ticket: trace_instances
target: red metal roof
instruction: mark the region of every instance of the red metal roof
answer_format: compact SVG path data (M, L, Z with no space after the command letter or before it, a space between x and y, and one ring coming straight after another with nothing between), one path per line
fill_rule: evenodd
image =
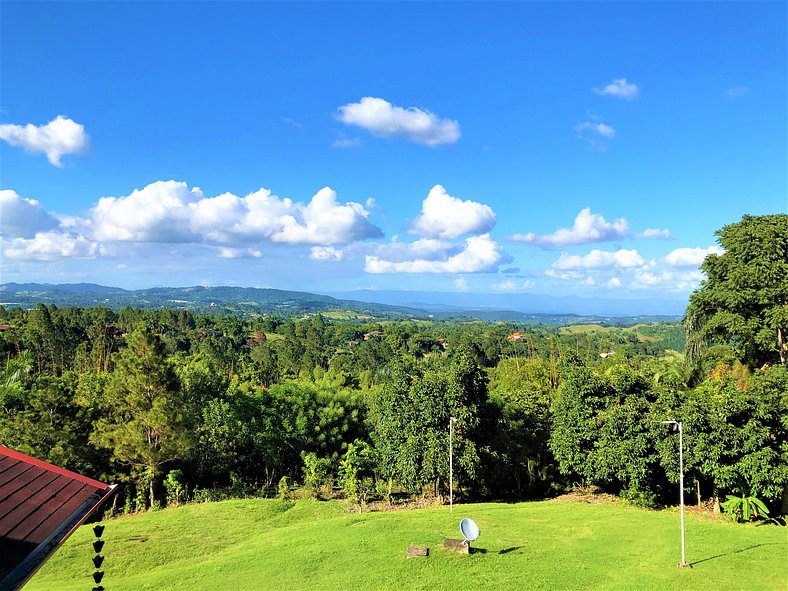
M0 445L0 590L11 590L20 588L54 551L113 491L114 487L28 456Z

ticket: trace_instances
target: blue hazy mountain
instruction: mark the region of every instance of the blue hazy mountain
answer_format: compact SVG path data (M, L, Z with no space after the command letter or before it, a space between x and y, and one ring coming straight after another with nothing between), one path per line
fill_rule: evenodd
M283 316L341 310L376 317L426 317L443 318L464 317L521 322L567 323L628 318L645 319L682 316L687 300L653 299L620 299L584 298L575 296L555 297L531 294L490 294L365 290L319 294L296 291L240 287L160 287L137 290L130 290L88 283L68 284L9 283L0 285L0 305L31 308L40 303L68 306L104 306L116 309L123 307L189 309L200 312L247 314L272 314Z
M683 316L687 303L687 299L668 299L648 298L638 299L586 298L575 296L553 296L521 293L517 294L486 294L470 293L359 290L344 292L328 292L334 297L404 306L419 309L427 309L435 313L500 311L507 310L526 314L620 316Z

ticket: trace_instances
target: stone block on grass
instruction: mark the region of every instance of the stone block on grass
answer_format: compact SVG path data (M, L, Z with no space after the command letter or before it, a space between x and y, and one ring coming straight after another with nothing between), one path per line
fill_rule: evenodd
M429 547L414 546L412 545L408 547L407 558L420 557L427 557L429 554Z
M470 554L470 546L465 540L451 539L444 539L444 549L448 550L462 554Z

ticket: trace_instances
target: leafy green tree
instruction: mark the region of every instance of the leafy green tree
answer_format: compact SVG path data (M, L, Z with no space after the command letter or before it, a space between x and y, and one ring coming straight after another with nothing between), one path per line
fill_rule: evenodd
M656 443L661 418L653 403L654 394L651 390L649 378L637 368L625 363L614 368L609 378L613 391L609 406L597 417L600 428L598 438L589 459L597 483L621 491L622 496L638 504L650 506L656 504L658 492L665 480L665 473L660 467Z
M340 464L339 473L339 482L347 500L353 504L362 512L365 504L367 495L372 488L373 482L374 458L374 449L365 441L356 441L349 444Z
M39 374L46 370L53 374L57 374L57 342L55 325L49 308L43 304L38 304L27 316L27 323L25 327L25 337L30 344L34 352L37 363L37 370Z
M526 496L537 497L549 493L554 461L547 444L550 431L550 408L551 404L549 374L548 366L539 358L529 359L508 358L500 360L495 368L488 370L490 378L490 401L497 412L484 415L486 420L494 419L495 423L487 429L486 445L480 450L481 462L486 487L490 495L513 494L520 498Z
M20 451L67 468L80 471L91 470L90 453L85 451L89 429L79 406L75 401L75 392L77 385L77 375L69 371L58 377L47 374L39 375L29 390L22 394L21 405L18 404L5 415L0 415L0 440L6 445Z
M254 477L245 465L244 459L255 460L254 437L252 431L255 425L255 418L248 415L252 409L251 404L244 400L244 395L239 395L230 400L216 398L208 401L202 406L201 417L195 430L195 444L191 458L192 462L191 466L199 479L209 486L229 483L231 473L242 474L250 479Z
M609 382L587 367L580 365L566 365L564 371L563 380L558 390L554 401L552 425L549 445L554 455L561 473L568 476L578 475L584 485L596 482L593 465L587 460L593 451L599 434L599 416L609 405L613 393Z
M788 364L788 214L761 216L744 216L741 221L724 227L716 232L719 244L724 248L725 253L708 255L700 268L706 273L706 278L691 296L685 319L687 335L687 351L690 361L697 361L704 345L714 341L730 342L737 350L742 360L754 367L775 363Z
M450 416L458 419L454 431L454 455L457 480L475 480L478 461L478 426L487 401L487 379L473 357L463 352L448 360L433 358L391 366L383 389L372 399L373 437L379 456L379 473L386 479L398 481L410 491L420 491L431 483L435 493L441 492L448 481L448 430Z
M279 381L279 371L276 346L269 342L263 342L252 347L250 355L252 363L252 367L256 380L262 387L267 388Z
M550 442L561 472L569 476L579 476L583 483L597 485L611 492L618 493L638 504L653 505L659 500L666 483L666 476L661 464L660 449L657 444L660 437L660 421L664 419L664 403L658 402L659 394L672 394L663 384L658 392L653 389L653 377L631 362L623 362L612 366L602 375L582 365L565 366L563 379L554 404L553 425Z
M8 414L14 409L21 407L25 398L25 386L29 379L34 367L34 359L30 351L25 350L14 357L9 359L2 373L0 373L0 410Z
M788 369L782 366L775 366L754 375L748 390L739 389L733 377L729 375L708 378L695 389L687 393L678 413L684 422L686 471L690 479L698 479L717 502L723 494L730 493L761 498L776 504L788 491L788 382ZM678 467L674 452L661 447L662 461L668 474L677 474Z
M202 409L211 401L217 398L224 398L228 392L229 382L228 377L222 372L217 371L209 360L198 354L188 358L177 357L172 359L173 365L180 387L180 397L185 404L184 410L189 412L183 415L190 427L197 421Z
M97 445L111 449L114 458L131 466L138 476L147 474L149 499L151 507L155 505L155 478L160 475L165 465L188 456L189 450L189 437L183 421L184 408L177 376L165 357L163 344L147 325L141 324L128 337L128 347L118 353L115 370L108 392L110 405L113 410L111 415L98 421L92 439Z

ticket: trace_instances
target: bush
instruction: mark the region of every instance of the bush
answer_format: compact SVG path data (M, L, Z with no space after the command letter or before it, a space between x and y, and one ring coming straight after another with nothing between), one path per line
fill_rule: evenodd
M280 480L278 485L277 492L277 498L282 501L286 500L289 494L289 487L287 483L287 477L283 476Z
M182 470L176 469L169 472L163 483L166 491L166 501L167 505L177 505L186 500L187 492L186 486L184 482L184 476Z
M628 503L641 508L654 508L658 505L656 496L654 493L647 490L641 490L631 487L621 491L620 498Z
M318 458L316 454L311 452L302 452L301 456L304 463L303 469L304 477L304 487L314 498L326 498L326 491L330 497L331 493L332 484L329 477L330 460L326 458Z
M727 500L720 505L724 512L729 515L738 522L747 521L768 515L769 511L763 502L755 496L744 495L740 496L731 495L727 495Z

